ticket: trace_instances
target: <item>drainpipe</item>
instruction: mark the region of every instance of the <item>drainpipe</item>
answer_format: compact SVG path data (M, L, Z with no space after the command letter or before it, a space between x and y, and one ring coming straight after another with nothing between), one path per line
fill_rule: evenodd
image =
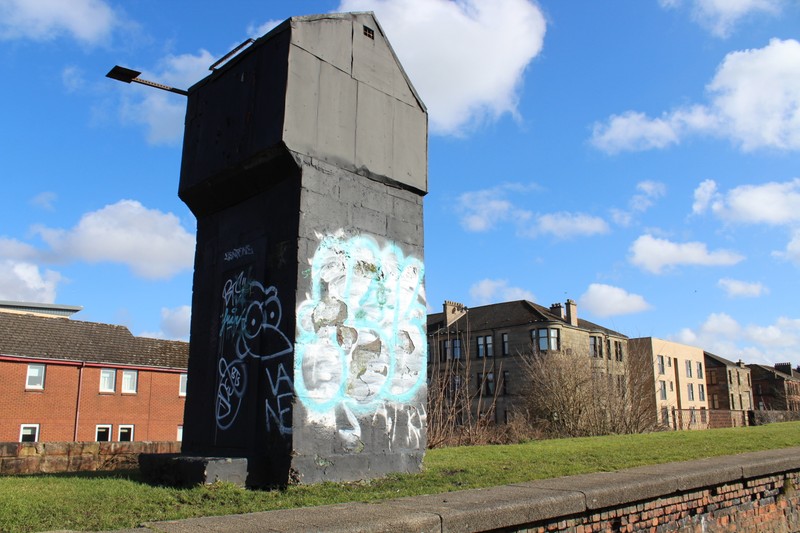
M74 432L73 441L76 442L78 441L78 432L79 424L80 408L82 388L82 378L83 370L86 364L84 360L79 369L79 375L75 414Z

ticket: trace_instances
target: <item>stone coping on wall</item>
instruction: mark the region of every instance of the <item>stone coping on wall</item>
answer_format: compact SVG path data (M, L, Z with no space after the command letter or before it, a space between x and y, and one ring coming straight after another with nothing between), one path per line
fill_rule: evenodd
M409 531L421 532L510 530L522 528L527 524L590 513L596 510L623 506L666 498L679 494L733 484L746 485L747 480L800 472L800 447L795 447L728 456L639 467L613 472L605 472L527 482L488 488L404 498L373 503L353 503L217 517L209 517L143 524L152 531L179 533L200 530L210 532L245 531L291 532L318 531L351 533L358 532Z

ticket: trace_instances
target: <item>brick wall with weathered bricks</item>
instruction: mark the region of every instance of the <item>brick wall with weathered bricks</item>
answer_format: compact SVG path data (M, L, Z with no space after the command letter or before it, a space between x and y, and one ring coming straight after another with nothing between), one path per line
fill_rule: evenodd
M181 446L181 442L139 442L70 442L24 443L10 442L0 443L0 475L70 472L127 469L138 468L138 456L143 453L179 453Z
M796 488L800 482L800 472L795 472L756 478L741 482L724 484L623 506L599 510L578 516L556 518L515 530L528 533L546 533L558 531L568 531L573 533L618 532L733 532L783 533L800 531L800 495Z

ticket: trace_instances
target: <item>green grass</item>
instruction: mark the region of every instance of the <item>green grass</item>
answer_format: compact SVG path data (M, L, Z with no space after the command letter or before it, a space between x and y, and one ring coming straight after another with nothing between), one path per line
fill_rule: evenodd
M601 471L611 471L629 467L800 445L800 421L757 427L538 441L519 445L462 447L431 450L426 455L423 472L415 475L392 475L380 480L368 482L295 486L279 491L247 491L225 483L185 490L150 486L140 482L136 473L17 476L0 477L0 531L7 532L62 529L97 530L133 527L143 522L213 515L229 514L357 501L373 501L390 498L491 486L530 480Z

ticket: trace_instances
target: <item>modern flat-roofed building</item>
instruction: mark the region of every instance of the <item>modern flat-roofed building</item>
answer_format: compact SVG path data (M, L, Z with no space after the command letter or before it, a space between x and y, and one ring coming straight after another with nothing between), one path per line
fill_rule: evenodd
M632 354L650 359L653 364L653 372L655 388L655 406L658 413L659 421L662 425L678 429L700 429L708 426L708 405L706 389L704 352L702 349L653 337L629 339L628 345Z

